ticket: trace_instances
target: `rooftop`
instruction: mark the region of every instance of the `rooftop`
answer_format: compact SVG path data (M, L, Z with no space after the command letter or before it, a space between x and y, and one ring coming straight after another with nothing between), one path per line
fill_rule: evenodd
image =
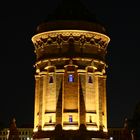
M67 30L65 29L72 30L86 30L98 32L103 33L105 33L105 28L102 26L100 21L98 20L97 19L96 15L90 12L87 7L83 4L82 0L61 0L57 7L54 11L54 12L49 15L44 21L44 22L40 24L37 28L37 33L46 32L44 31L61 30Z

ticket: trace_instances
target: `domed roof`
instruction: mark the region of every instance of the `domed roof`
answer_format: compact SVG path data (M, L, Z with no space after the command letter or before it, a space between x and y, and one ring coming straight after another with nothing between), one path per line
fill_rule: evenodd
M97 21L97 17L86 8L80 0L61 0L60 4L58 6L54 12L48 16L47 20L42 23L37 27L37 31L38 33L46 31L59 30L65 30L67 29L72 30L70 29L79 30L85 30L94 31L102 33L105 33L105 28L101 25L99 21Z
M92 21L96 22L96 20L97 20L95 15L94 15L90 12L89 11L83 4L80 0L61 0L60 4L58 6L52 15L50 15L49 20L81 20Z

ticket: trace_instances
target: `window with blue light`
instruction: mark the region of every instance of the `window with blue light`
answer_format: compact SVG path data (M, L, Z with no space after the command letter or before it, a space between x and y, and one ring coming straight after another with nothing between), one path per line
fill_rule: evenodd
M71 73L68 77L68 82L74 82L74 77Z
M73 120L72 115L69 115L69 121L70 123L74 121Z

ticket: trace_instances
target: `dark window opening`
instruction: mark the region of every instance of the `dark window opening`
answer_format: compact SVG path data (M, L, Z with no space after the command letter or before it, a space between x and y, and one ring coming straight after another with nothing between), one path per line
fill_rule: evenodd
M92 123L92 116L89 116L89 122Z
M90 75L88 78L88 83L93 83L92 77Z
M53 76L50 76L49 79L49 83L53 83Z
M52 123L52 116L50 116L49 121L49 123Z

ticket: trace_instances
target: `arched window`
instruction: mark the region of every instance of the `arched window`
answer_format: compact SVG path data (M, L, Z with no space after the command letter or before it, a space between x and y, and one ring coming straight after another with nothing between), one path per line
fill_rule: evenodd
M89 116L89 122L92 123L92 116Z
M52 123L52 116L50 116L49 119L49 123Z
M92 76L88 76L88 83L93 83L93 81Z
M53 76L50 76L49 79L49 83L53 83Z
M70 123L73 122L73 118L72 115L69 115L69 121Z

